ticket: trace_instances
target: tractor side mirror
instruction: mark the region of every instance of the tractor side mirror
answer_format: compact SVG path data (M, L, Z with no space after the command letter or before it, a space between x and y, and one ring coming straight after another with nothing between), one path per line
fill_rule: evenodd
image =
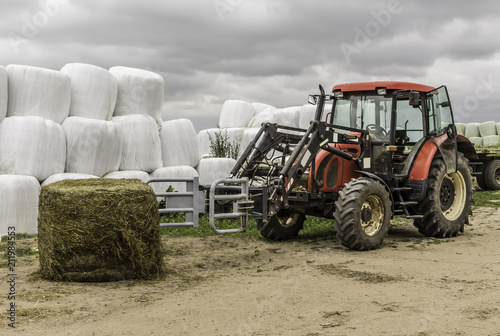
M419 92L411 91L409 97L409 105L415 108L418 108L420 105L420 94Z
M317 103L317 99L318 97L313 95L309 95L309 96L308 100L309 104L316 105Z
M455 139L457 136L457 129L455 124L449 124L447 128L447 134L450 139Z

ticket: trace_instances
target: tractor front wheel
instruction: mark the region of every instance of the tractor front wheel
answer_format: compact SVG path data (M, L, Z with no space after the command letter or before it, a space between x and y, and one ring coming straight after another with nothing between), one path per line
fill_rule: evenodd
M416 208L415 212L424 216L414 221L414 225L418 228L419 232L426 236L440 238L445 238L457 236L459 232L463 232L464 226L468 221L468 217L471 211L472 197L472 183L471 170L466 159L462 153L458 153L457 162L457 172L450 174L446 174L446 167L444 161L440 158L436 158L432 161L428 177L428 185L427 192L425 197Z
M292 213L285 210L280 210L277 214L272 216L266 224L264 224L259 233L264 237L268 239L275 240L287 240L296 237L301 229L303 228L303 224L305 220L305 215L298 213Z
M368 250L376 248L380 246L387 235L390 224L391 212L391 203L388 191L379 181L364 177L360 177L352 180L344 186L343 190L339 192L339 197L335 204L337 209L334 213L335 224L334 224L337 235L343 245L351 249L358 250Z

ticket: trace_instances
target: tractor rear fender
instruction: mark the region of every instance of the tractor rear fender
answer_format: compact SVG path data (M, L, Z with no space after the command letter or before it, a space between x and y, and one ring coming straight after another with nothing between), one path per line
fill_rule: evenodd
M479 158L476 151L474 146L467 137L466 137L462 135L457 135L457 147L458 151L463 153L464 155L469 161L474 160L478 160Z
M440 150L440 146L449 138L447 134L444 134L436 138L427 139L421 148L414 163L409 176L409 180L413 180L420 181L427 179L431 163L437 151Z

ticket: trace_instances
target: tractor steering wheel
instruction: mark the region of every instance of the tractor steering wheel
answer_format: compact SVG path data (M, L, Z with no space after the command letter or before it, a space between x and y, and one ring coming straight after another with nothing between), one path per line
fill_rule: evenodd
M379 125L375 124L368 124L366 127L367 131L368 131L374 136L377 138L383 138L387 137L387 133L386 130Z

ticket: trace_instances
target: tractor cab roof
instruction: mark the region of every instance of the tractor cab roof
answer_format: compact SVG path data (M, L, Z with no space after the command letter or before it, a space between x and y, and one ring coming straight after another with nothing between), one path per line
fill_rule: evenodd
M350 83L335 85L332 90L332 92L350 92L371 91L375 91L379 89L385 88L387 90L409 90L423 92L428 92L433 90L436 88L426 85L406 82L392 81L373 81L375 82L370 82Z

